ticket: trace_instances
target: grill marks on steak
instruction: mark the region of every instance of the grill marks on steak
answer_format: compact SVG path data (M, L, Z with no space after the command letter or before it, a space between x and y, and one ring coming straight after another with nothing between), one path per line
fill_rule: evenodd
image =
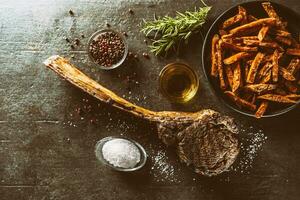
M194 123L178 134L179 138L179 141L177 149L177 153L180 159L180 160L193 167L195 172L204 175L210 176L219 174L228 169L232 165L236 158L239 152L239 144L237 136L237 132L233 123L231 119L222 117L217 113L209 113Z
M185 130L186 133L183 139L178 146L178 154L181 160L189 165L192 165L194 168L196 173L209 176L218 174L224 171L233 164L237 155L239 151L238 143L236 137L228 130L223 128L222 125L208 128L205 132L204 130L208 127L203 127L200 122L194 124Z
M157 124L159 138L167 145L177 145L177 153L181 161L193 167L195 172L204 175L210 176L219 174L228 169L234 162L239 152L239 144L237 136L237 129L232 119L228 117L221 116L218 112L211 110L204 110L197 113L197 115L170 118L160 119L160 123Z
M178 143L177 139L178 135L177 134L182 131L183 131L194 123L194 119L189 118L191 117L185 116L187 117L183 117L177 118L179 117L171 118L167 118L163 117L159 119L160 121L157 125L158 136L162 141L162 142L168 146L170 146Z

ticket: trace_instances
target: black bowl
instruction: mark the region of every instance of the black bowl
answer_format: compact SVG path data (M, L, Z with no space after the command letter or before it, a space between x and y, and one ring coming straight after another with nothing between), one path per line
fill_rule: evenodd
M228 98L219 87L219 82L214 78L210 76L211 61L210 58L211 44L211 40L214 34L218 33L219 27L222 22L231 17L237 14L239 5L243 6L249 13L259 18L268 17L261 5L262 1L253 1L251 2L247 2L235 5L224 12L217 18L211 26L206 36L203 44L202 55L202 64L205 75L210 84L214 91L216 96L227 106L232 109L242 114L249 116L255 117L254 113L247 110L239 107L231 101ZM277 12L279 16L288 22L288 30L292 33L294 38L298 37L297 35L300 31L300 15L289 8L280 4L272 2L272 5ZM267 110L263 117L271 117L280 115L285 113L295 108L300 102L299 100L296 104L290 105L273 105L271 110Z

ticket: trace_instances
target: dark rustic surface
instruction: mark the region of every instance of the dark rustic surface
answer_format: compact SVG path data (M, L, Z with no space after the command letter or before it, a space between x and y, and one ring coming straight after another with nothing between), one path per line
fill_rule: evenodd
M179 57L173 56L167 59L159 58L144 59L141 54L147 50L143 35L139 33L139 25L142 18L151 19L155 13L159 15L173 15L176 10L183 11L200 5L199 1L187 0L77 0L30 0L18 1L0 0L0 54L1 58L0 91L0 199L14 200L27 199L192 199L216 200L221 199L233 200L237 199L274 200L280 199L293 200L299 199L300 175L299 169L300 159L300 111L299 107L284 116L259 121L242 116L227 109L214 97L206 82L201 69L201 35L193 36L193 41ZM118 94L140 105L156 110L178 110L193 111L209 107L236 117L239 123L262 130L268 139L255 159L252 167L245 172L230 172L214 178L199 177L178 162L171 149L166 152L169 174L160 173L157 166L157 155L164 154L163 147L155 137L155 133L149 124L102 104L62 80L42 65L42 61L54 53L68 57L85 72ZM123 174L112 171L98 163L94 154L95 143L104 136L122 134L135 139L146 147L149 154L149 162L142 171L132 174ZM130 50L139 54L138 62L129 62L120 68L109 72L102 71L90 63L85 52L87 37L95 31L106 27L107 22L114 29L127 32ZM159 93L157 81L159 70L167 63L178 59L188 62L199 74L201 82L201 91L197 99L185 106L172 105ZM216 16L229 7L241 1L216 1L206 1L214 7L205 28L204 33ZM300 12L300 4L298 0L276 1L285 4L295 11ZM80 38L82 44L73 51L65 40L65 36L71 39ZM68 12L71 7L76 15L71 17ZM129 8L134 11L133 16L128 12ZM132 81L125 81L130 74ZM81 40L81 34L86 35Z

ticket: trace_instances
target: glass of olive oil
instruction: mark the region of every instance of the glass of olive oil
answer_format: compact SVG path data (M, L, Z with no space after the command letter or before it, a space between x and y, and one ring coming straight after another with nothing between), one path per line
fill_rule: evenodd
M159 83L161 92L167 97L170 101L178 103L184 103L190 101L196 94L198 90L199 86L199 81L198 77L194 71L187 65L183 63L172 63L165 66L160 73L159 78Z

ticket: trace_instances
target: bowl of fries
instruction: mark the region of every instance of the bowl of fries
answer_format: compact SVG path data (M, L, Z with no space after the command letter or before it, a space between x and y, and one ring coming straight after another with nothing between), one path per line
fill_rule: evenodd
M202 63L205 74L216 94L227 106L240 113L258 118L276 116L285 113L294 108L300 103L300 37L299 39L300 28L299 24L300 16L292 10L280 4L271 2L254 1L240 4L229 9L217 18L207 33L203 46L202 57Z

